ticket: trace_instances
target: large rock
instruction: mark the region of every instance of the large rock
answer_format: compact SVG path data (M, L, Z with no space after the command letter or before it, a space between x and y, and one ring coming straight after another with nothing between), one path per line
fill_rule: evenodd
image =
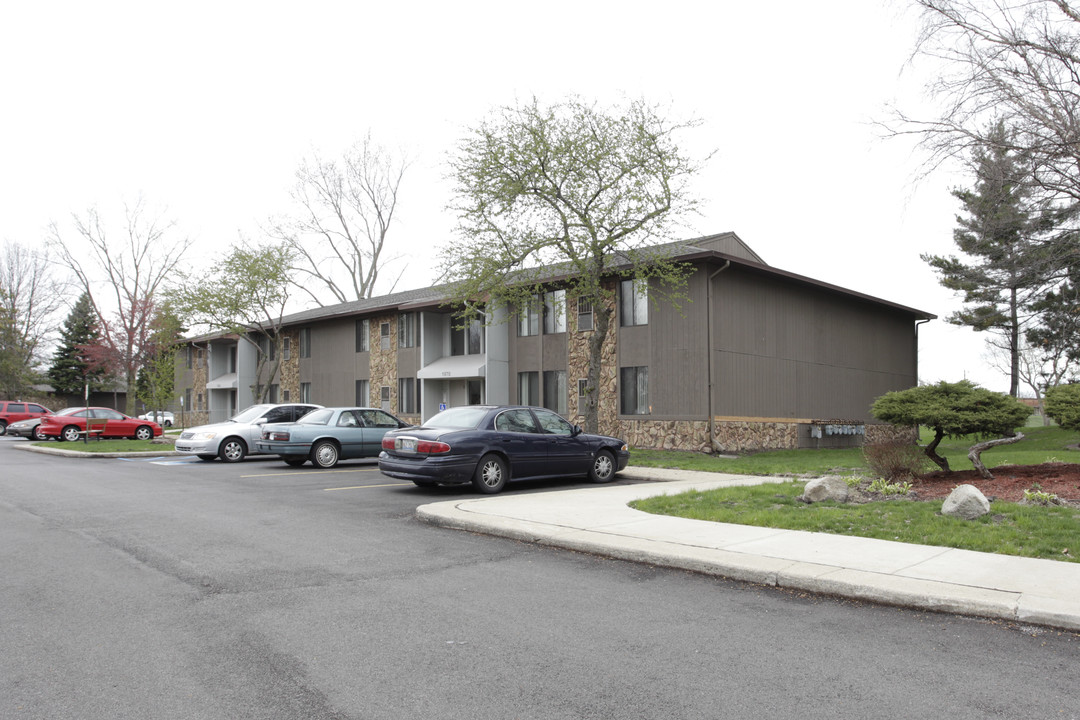
M962 518L968 520L973 520L990 512L990 503L979 489L972 485L964 484L954 489L943 503L942 510L943 515Z
M799 499L804 502L812 503L830 500L843 503L847 501L850 493L849 487L843 479L837 476L826 476L809 481L805 486L803 495Z

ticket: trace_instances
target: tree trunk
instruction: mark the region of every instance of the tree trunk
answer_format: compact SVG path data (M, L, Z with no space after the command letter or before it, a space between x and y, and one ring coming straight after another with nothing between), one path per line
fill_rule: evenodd
M612 312L601 297L594 301L593 309L595 322L594 331L589 339L589 364L587 376L587 389L584 415L586 432L595 434L600 432L599 427L599 411L598 407L600 392L600 380L603 356L603 348L610 329Z
M947 458L940 456L936 453L936 449L944 437L944 433L942 429L936 427L935 437L925 449L924 454L945 472L951 472Z
M1016 433L1015 435L978 443L970 448L968 457L982 478L992 480L993 476L981 461L981 453L990 448L1001 445L1015 443L1025 438L1024 433Z

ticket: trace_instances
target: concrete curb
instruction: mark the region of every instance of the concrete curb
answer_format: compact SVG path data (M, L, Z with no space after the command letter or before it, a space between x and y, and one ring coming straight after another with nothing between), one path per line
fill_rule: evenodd
M687 480L686 471L658 472L636 468L632 474L663 483L563 491L534 495L475 498L428 504L416 509L417 518L430 524L631 561L681 569L751 583L924 610L974 616L1080 631L1080 566L1075 564L835 535L733 525L650 515L627 506L632 499L728 485L785 481L789 478L739 478L732 476L702 481Z
M129 452L115 452L97 453L34 445L30 444L18 444L11 447L20 450L63 457L88 459L109 458L173 456L182 455L174 450L164 450L160 452L149 451Z

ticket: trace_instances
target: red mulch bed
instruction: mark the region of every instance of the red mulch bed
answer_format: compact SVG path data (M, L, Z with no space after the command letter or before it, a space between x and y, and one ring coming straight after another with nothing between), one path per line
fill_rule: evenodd
M922 500L944 498L958 485L963 484L975 485L986 497L1012 502L1023 501L1023 493L1037 483L1043 491L1055 494L1064 501L1080 502L1080 464L1058 463L1045 463L1040 465L1017 466L1001 466L989 469L994 476L994 480L983 480L975 470L945 473L940 471L920 476L914 480L912 488Z

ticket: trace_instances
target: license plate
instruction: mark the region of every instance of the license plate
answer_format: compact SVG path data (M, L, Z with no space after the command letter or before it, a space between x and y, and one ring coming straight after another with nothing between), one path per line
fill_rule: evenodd
M417 442L415 438L398 438L396 441L396 448L398 451L410 453L415 453L416 451Z

